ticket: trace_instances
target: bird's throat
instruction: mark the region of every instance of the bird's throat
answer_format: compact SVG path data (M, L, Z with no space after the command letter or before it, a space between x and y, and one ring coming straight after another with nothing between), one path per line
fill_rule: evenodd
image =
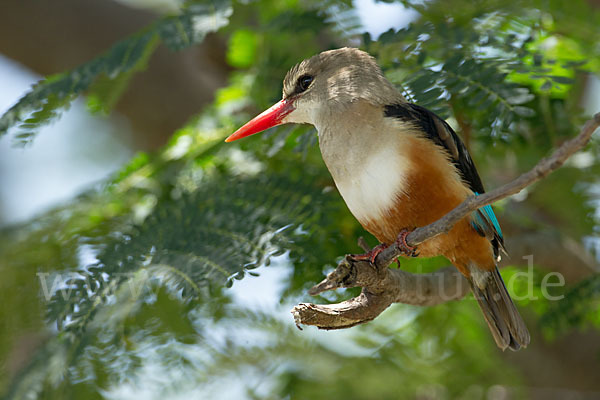
M362 223L372 220L383 218L388 210L395 205L396 199L404 192L407 175L411 167L405 151L409 135L402 132L395 123L382 117L379 109L364 107L349 114L351 118L337 120L334 125L317 126L319 133L319 142L322 155L339 191L353 215Z

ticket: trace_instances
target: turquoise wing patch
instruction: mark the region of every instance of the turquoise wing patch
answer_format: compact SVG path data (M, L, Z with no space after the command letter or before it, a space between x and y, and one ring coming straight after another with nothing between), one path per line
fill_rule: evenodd
M472 213L472 219L471 223L474 228L481 234L486 237L493 236L497 236L502 239L503 235L498 221L491 206L487 205ZM476 197L479 193L475 192Z

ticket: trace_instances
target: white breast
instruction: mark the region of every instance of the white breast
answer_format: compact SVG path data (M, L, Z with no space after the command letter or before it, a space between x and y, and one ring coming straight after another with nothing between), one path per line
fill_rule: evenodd
M368 158L365 158L363 163L353 166L352 171L335 181L339 191L353 215L360 221L367 221L382 217L394 204L396 197L404 192L407 173L409 166L409 161L393 146L380 148L377 152L369 154Z
M358 100L354 102L341 104L331 103L324 107L315 108L316 118L314 123L319 133L319 143L322 155L339 191L353 215L363 224L383 216L393 207L397 197L406 190L406 184L411 164L408 158L411 138L416 134L412 130L412 125L408 125L400 120L381 117L383 113L382 107Z

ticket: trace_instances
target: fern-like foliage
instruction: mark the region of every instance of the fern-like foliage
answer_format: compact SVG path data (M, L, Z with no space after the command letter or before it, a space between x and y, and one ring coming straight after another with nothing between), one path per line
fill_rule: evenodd
M70 71L49 77L39 82L0 118L0 136L5 135L12 127L16 128L15 138L18 144L25 144L31 141L40 127L54 121L80 95L89 91L89 103L93 111L107 111L112 108L125 88L131 76L146 67L148 59L161 41L172 50L180 50L203 41L207 33L215 31L226 25L231 12L230 2L226 0L216 2L200 1L190 3L180 15L165 17L143 30L116 44L104 54Z
M52 296L47 304L48 319L58 327L59 333L43 346L22 376L10 390L9 398L25 398L33 393L42 397L45 390L51 390L53 380L62 380L68 367L76 363L75 359L89 344L97 340L100 331L114 333L117 343L121 343L125 321L138 315L145 306L150 306L165 292L176 304L189 305L190 310L202 307L221 307L224 300L220 290L254 271L256 267L268 264L273 257L284 256L287 262L304 265L320 271L319 267L331 260L331 240L325 240L331 233L330 209L338 203L337 196L323 191L310 175L294 178L270 173L252 177L235 176L225 172L214 172L194 191L161 200L141 224L136 224L92 238L79 237L80 250L96 257L96 262L46 276L42 286ZM182 316L175 316L172 323L182 323ZM67 349L80 349L73 352Z
M473 20L468 25L433 13L428 20L426 12L420 20L401 30L385 32L375 43L367 34L364 38L367 50L376 55L390 79L399 85L407 99L429 108L444 117L454 116L458 120L462 120L466 113L470 125L480 138L502 138L510 130L512 122L534 116L535 112L530 103L534 98L533 88L542 90L549 94L560 90L563 86L573 84L573 71L587 64L582 54L576 58L544 58L538 50L541 42L539 37L548 37L550 33L539 23L541 16L538 10L524 8L520 17L483 8L478 12L473 11ZM419 5L410 5L424 12Z
M540 319L540 324L545 330L549 334L553 336L564 332L573 327L584 328L592 326L600 329L600 313L598 312L600 305L600 274L596 274L579 283L567 291L563 299L552 303Z
M303 248L295 245L309 231L318 236L323 227L322 213L314 211L321 208L327 197L315 186L281 177L269 175L261 177L233 180L228 176L218 176L201 186L199 190L175 200L166 200L158 204L144 223L113 239L97 256L98 262L78 270L64 281L63 290L57 290L49 304L49 318L68 330L84 331L100 307L118 292L129 287L129 281L143 270L148 271L150 276L159 277L186 300L194 298L203 299L212 289L232 284L233 280L243 278L245 273L261 265L268 264L271 258L289 251L292 258L310 261L310 253L318 249Z

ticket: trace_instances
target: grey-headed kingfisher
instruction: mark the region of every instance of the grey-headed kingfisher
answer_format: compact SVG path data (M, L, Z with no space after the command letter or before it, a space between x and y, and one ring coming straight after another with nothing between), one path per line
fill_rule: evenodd
M342 48L323 52L301 62L292 68L283 81L283 99L226 138L228 142L254 134L274 126L287 123L306 123L316 127L322 156L340 193L351 212L365 229L374 235L381 243L368 257L372 260L383 247L396 242L410 255L421 257L445 256L469 281L496 343L502 349L517 350L528 345L530 337L526 326L510 297L497 268L500 252L504 251L502 231L490 205L482 208L460 221L446 234L440 235L420 244L417 253L406 243L405 238L410 229L427 225L439 219L468 197L483 193L484 189L476 168L465 146L451 127L434 113L420 106L408 102L386 78L372 56L356 48Z

